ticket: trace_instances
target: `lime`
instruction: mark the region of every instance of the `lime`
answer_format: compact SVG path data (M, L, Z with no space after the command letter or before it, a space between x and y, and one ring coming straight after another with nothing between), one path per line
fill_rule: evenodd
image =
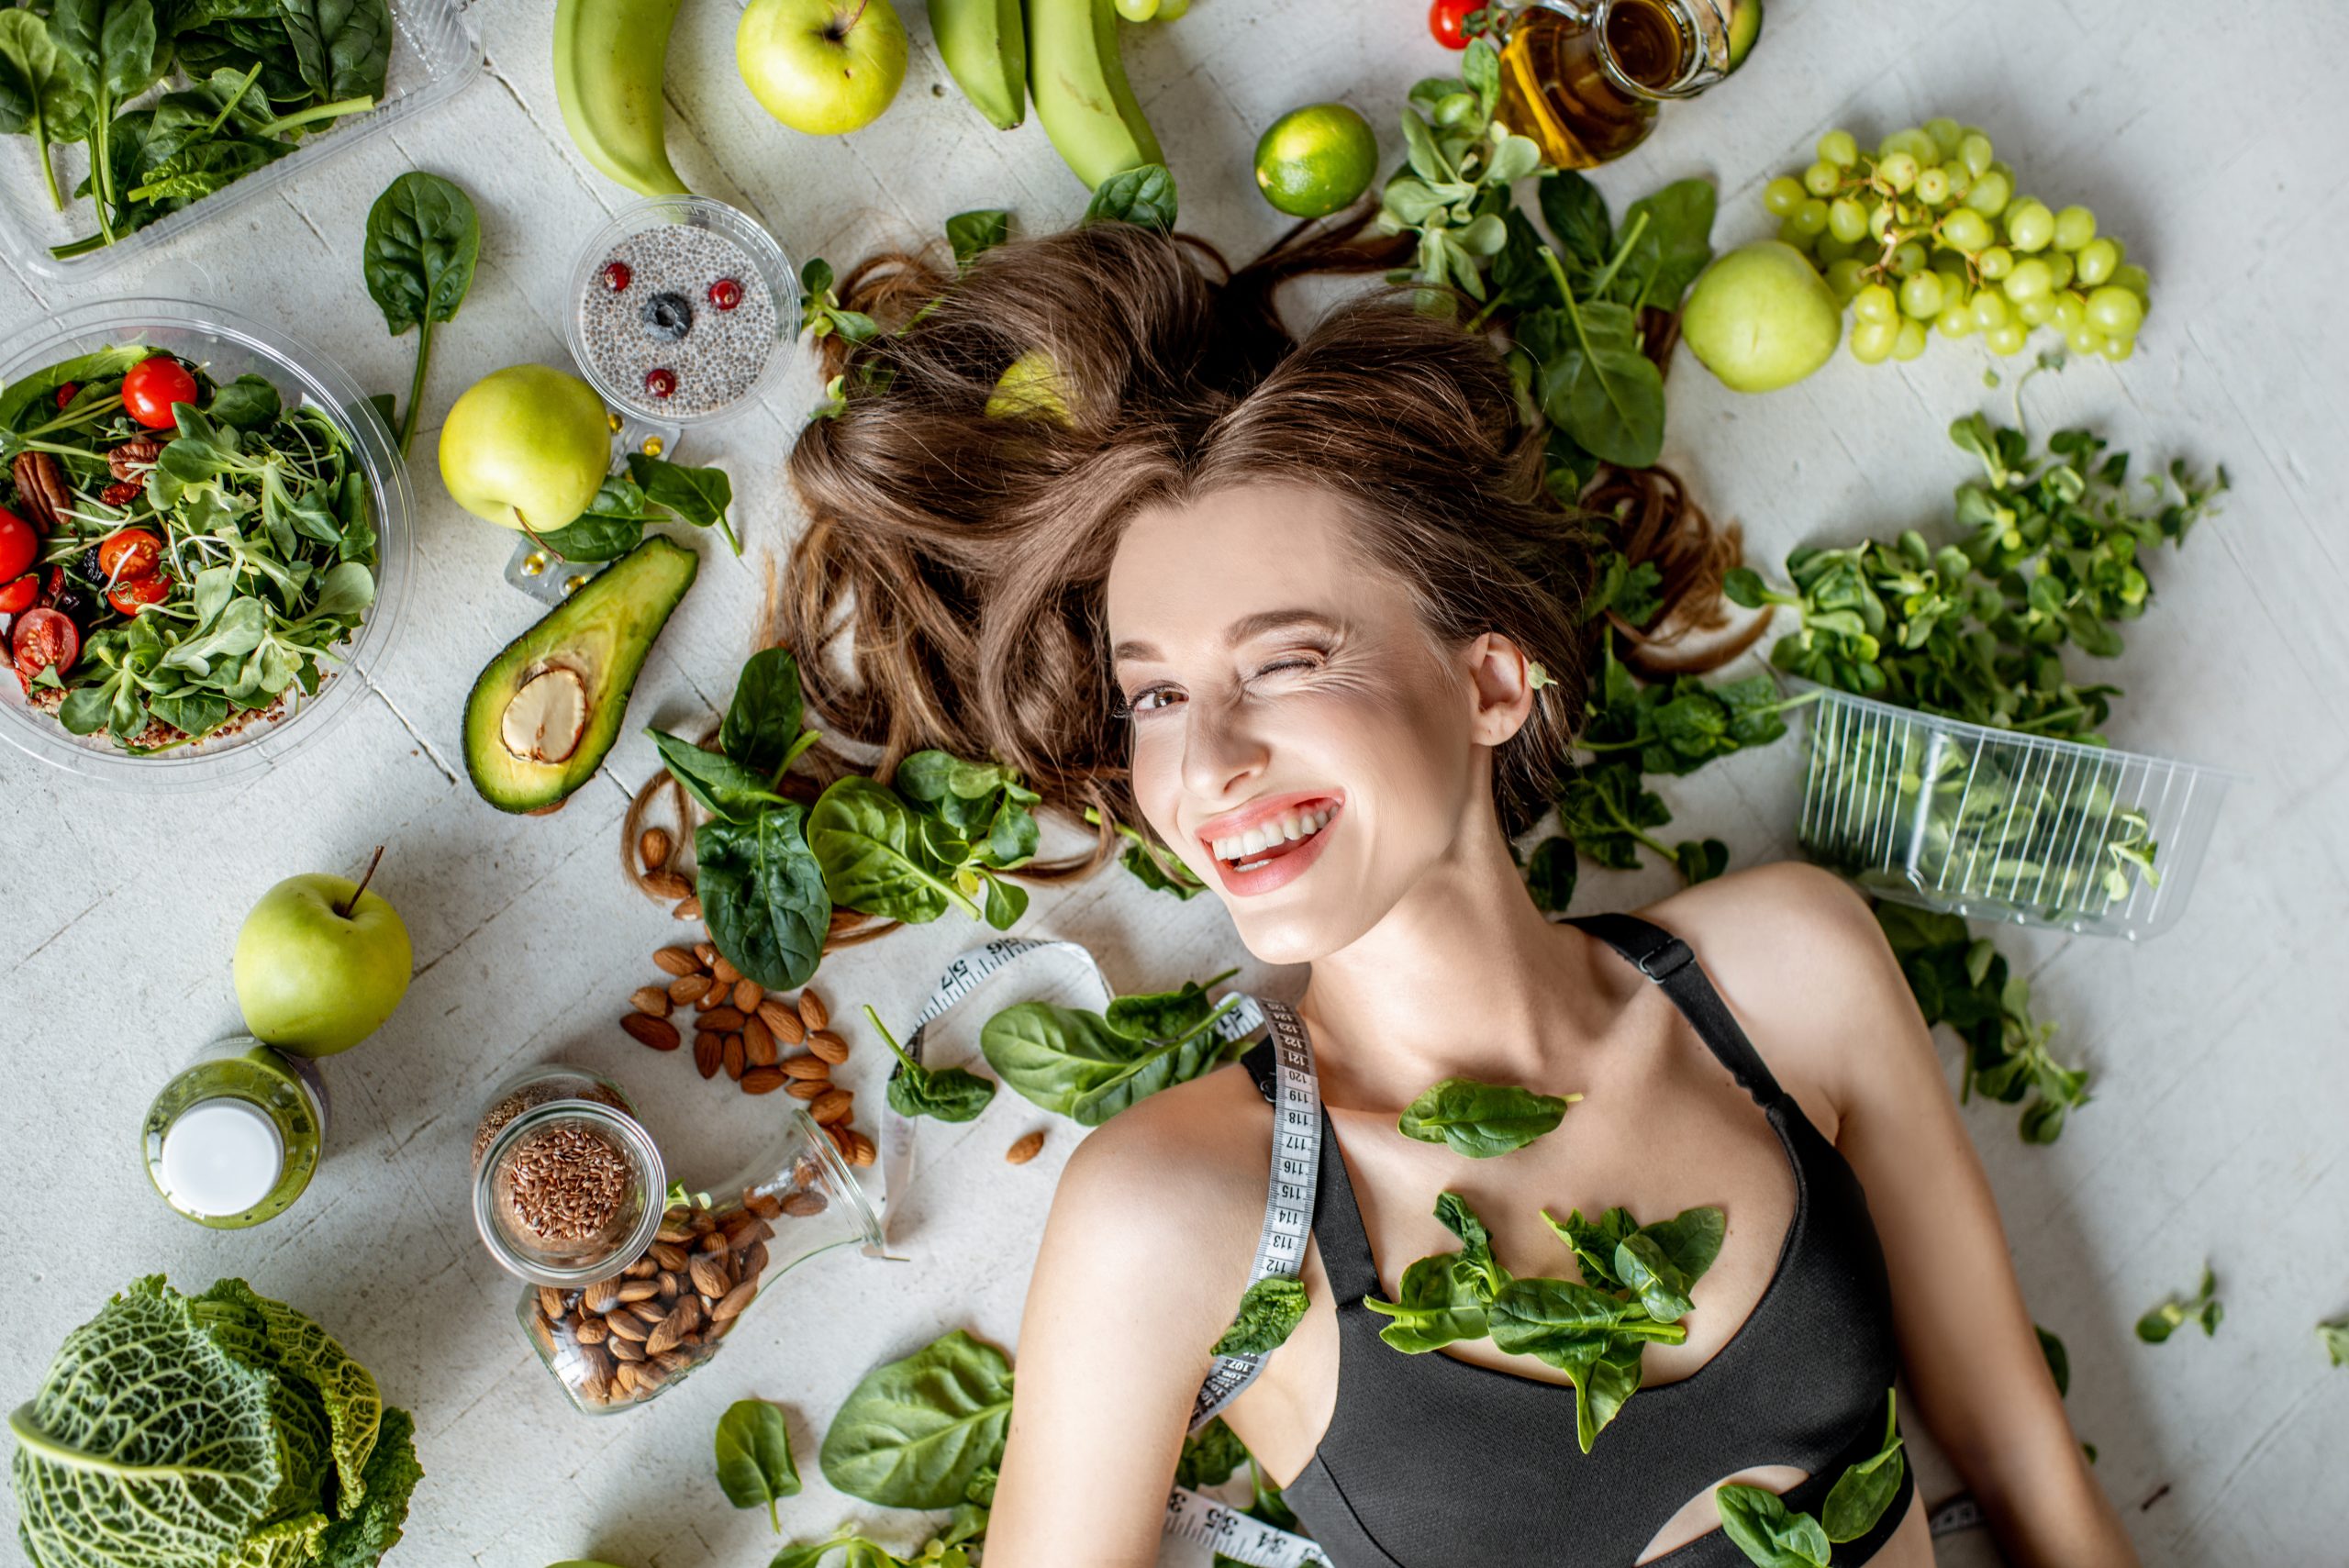
M1297 108L1278 118L1263 135L1254 152L1255 180L1268 202L1281 212L1302 217L1319 217L1350 205L1364 192L1375 173L1378 153L1375 133L1362 115L1343 104L1324 104Z

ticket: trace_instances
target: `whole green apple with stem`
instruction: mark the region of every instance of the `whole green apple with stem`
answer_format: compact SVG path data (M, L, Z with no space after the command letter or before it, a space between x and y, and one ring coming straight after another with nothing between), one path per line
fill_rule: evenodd
M505 527L537 533L560 529L578 517L596 495L611 464L611 440L607 412L601 397L579 377L543 365L521 364L495 372L468 389L452 406L442 427L438 453L441 476L451 497L472 514Z
M258 1040L296 1054L317 1058L347 1050L378 1029L395 1012L409 983L414 952L405 926L387 900L366 888L384 851L379 845L361 882L324 873L293 875L271 888L249 913L238 934L232 962L233 983L248 1030Z
M908 56L907 34L888 0L749 0L736 32L738 69L756 99L774 118L797 130L817 135L841 134L869 124L889 106L903 83Z

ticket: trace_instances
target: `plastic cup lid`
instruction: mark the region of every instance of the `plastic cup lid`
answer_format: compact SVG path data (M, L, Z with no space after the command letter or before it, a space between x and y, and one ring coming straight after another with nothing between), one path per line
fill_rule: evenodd
M217 1218L241 1214L261 1203L276 1185L284 1167L284 1144L275 1124L258 1107L239 1099L219 1098L192 1106L174 1119L165 1132L161 1157L161 1176L168 1194L181 1207L199 1215Z

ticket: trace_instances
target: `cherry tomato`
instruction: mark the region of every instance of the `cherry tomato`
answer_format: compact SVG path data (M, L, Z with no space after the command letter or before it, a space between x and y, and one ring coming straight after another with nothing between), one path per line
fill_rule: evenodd
M68 382L60 385L55 394L55 405L61 411L69 406L81 390L81 383Z
M0 615L16 615L32 607L37 601L40 585L38 574L28 573L0 587Z
M125 407L139 423L155 430L174 428L173 405L196 402L197 389L194 376L185 367L168 355L159 354L135 364L123 377L122 395Z
M98 567L107 582L117 584L153 577L158 568L162 542L152 533L140 528L121 528L106 536L98 546Z
M134 617L143 606L162 602L172 592L173 579L167 575L151 575L119 582L109 590L106 596L116 611L126 617Z
M28 571L38 550L39 536L30 525L11 512L0 508L0 582L12 580Z
M23 612L17 618L12 639L12 651L16 671L27 689L44 668L55 667L61 674L78 658L81 639L78 629L68 617L53 609L36 607Z
M1450 50L1464 50L1469 41L1464 24L1469 15L1492 4L1494 0L1433 0L1429 12L1430 29L1437 40Z

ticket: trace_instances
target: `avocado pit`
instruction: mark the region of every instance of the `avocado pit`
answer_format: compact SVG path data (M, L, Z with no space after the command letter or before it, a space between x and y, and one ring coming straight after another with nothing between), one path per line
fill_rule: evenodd
M518 688L505 708L501 724L501 739L507 750L518 760L557 764L572 757L586 727L589 701L584 682L576 673L562 665L550 665L535 673Z

